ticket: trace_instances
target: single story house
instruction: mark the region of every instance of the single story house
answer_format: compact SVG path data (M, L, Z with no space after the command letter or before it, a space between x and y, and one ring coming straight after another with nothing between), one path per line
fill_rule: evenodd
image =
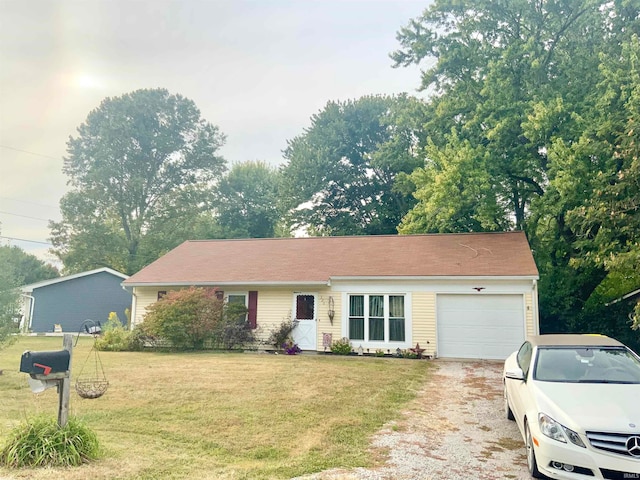
M133 293L132 324L143 322L146 308L168 291L193 286L219 287L227 301L243 301L248 309L249 320L263 338L289 317L299 322L293 333L294 339L303 350L325 351L332 340L347 337L355 348L373 353L377 350L394 353L398 349L408 349L419 343L427 355L455 358L503 359L518 348L526 336L539 333L537 290L538 272L527 240L523 232L255 239L187 241L124 281L123 285Z
M123 325L127 324L126 310L131 308L132 298L131 293L125 290L120 283L129 277L108 267L43 281L21 287L23 302L23 321L29 330L36 333L57 331L78 332L87 319L105 324L111 312L116 312Z

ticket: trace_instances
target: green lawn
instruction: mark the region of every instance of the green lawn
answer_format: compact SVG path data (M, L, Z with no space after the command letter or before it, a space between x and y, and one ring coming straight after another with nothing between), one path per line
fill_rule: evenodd
M336 467L372 466L380 459L369 448L370 436L386 422L397 417L402 408L427 381L431 364L427 361L311 355L288 356L284 355L220 353L131 353L99 352L111 387L102 398L91 400L82 399L72 390L71 414L81 418L97 433L104 451L100 461L74 469L20 470L0 469L0 478L127 479L225 479L265 479L288 478ZM10 429L19 422L39 413L56 417L58 400L55 388L35 396L28 387L25 374L19 372L20 355L25 350L58 350L63 345L60 337L23 337L16 343L0 352L0 368L5 372L0 378L0 443L4 442ZM92 346L91 338L82 338L73 355L73 381L85 362ZM90 361L84 371L94 366Z

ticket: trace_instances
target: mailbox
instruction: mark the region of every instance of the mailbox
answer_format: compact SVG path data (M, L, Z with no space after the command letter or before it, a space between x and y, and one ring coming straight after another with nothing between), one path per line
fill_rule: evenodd
M68 376L70 360L70 352L67 350L61 350L59 351L26 351L22 354L20 366L20 371L26 373L30 374L32 378L41 379L47 379L62 378Z

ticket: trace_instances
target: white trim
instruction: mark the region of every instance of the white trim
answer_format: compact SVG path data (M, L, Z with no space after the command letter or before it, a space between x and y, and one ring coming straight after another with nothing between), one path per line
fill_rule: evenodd
M512 276L465 276L461 275L455 276L411 276L396 275L392 276L331 276L329 280L336 281L343 281L384 280L384 281L393 280L397 281L400 280L416 281L433 280L452 280L456 281L467 280L483 281L510 280L524 280L529 281L538 280L540 276L520 276L516 275Z
M344 338L349 338L349 296L354 295L385 295L385 305L388 305L388 296L404 296L404 300L405 338L405 342L391 341L387 342L383 341L349 340L354 348L357 348L361 346L365 349L369 349L374 352L376 349L389 350L394 353L397 348L406 349L413 347L412 337L413 333L412 316L412 296L411 292L405 291L388 291L384 292L378 291L370 291L365 288L352 291L342 292L342 314L341 336ZM385 319L385 331L387 331L388 312L387 308ZM369 311L365 301L365 312ZM365 315L365 331L366 329L366 323L367 315Z
M125 280L130 277L126 275L109 268L105 267L103 268L97 269L80 273L47 280L27 285L21 287L22 293L27 293L31 292L35 289L54 284L95 274L100 273L109 273Z
M292 304L293 320L299 320L296 318L297 310L297 296L314 296L314 305L313 320L316 321L318 320L318 307L319 309L318 300L318 292L297 291L293 292ZM310 319L303 319L306 320L312 320Z
M245 307L248 308L248 295L249 297L248 291L223 291L224 295L223 294L225 303L228 303L228 297L232 295L235 296L244 296L245 300Z
M238 287L247 286L290 286L294 287L299 286L329 286L328 282L324 281L297 281L293 282L287 281L272 281L268 282L254 281L241 281L233 282L223 281L219 282L211 281L191 281L189 282L123 282L123 287L147 287L151 288L158 287L169 287L174 286L178 287L189 286L217 286L222 288L226 286L234 286Z
M318 350L318 326L317 328L319 305L319 295L317 292L299 291L294 291L292 297L292 316L294 321L303 322L308 322L307 325L313 325L312 339L313 345L309 344L309 345L300 344L300 337L296 333L297 326L292 332L292 337L296 343L298 343L299 347L304 350ZM297 319L297 296L312 296L314 300L313 309L313 319Z
M514 281L502 280L457 280L447 279L449 280L431 281L424 280L420 281L386 281L380 280L368 282L337 282L332 285L332 290L338 292L365 291L369 293L378 292L382 293L399 292L403 293L408 291L417 292L446 293L463 293L483 295L490 294L512 294L529 293L534 289L535 281L527 280Z
M640 289L637 289L613 300L609 302L605 303L605 306L609 306L615 304L632 297L638 294L640 294Z
M503 281L512 281L533 282L538 280L539 276L403 276L399 275L397 276L332 276L328 280L314 281L262 281L258 280L254 281L205 281L153 282L123 282L125 287L156 287L179 286L218 286L222 287L227 286L332 286L332 282L357 281L383 281L387 282L391 281L396 282L417 281L421 282L428 281L452 281L456 282L465 281L486 281L490 282Z

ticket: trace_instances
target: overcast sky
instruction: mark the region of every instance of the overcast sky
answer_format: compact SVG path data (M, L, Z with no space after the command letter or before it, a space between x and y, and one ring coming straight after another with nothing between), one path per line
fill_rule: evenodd
M392 68L389 53L398 48L396 32L428 7L428 0L82 0L0 0L0 236L46 242L49 235L47 219L60 220L58 202L66 190L66 178L61 171L68 138L104 98L143 88L166 88L194 100L206 120L218 126L228 139L220 153L230 163L259 159L280 165L286 141L301 133L310 123L309 118L331 100L348 100L371 94L417 93L420 80L419 68ZM0 244L16 245L44 259L48 245L0 238Z

